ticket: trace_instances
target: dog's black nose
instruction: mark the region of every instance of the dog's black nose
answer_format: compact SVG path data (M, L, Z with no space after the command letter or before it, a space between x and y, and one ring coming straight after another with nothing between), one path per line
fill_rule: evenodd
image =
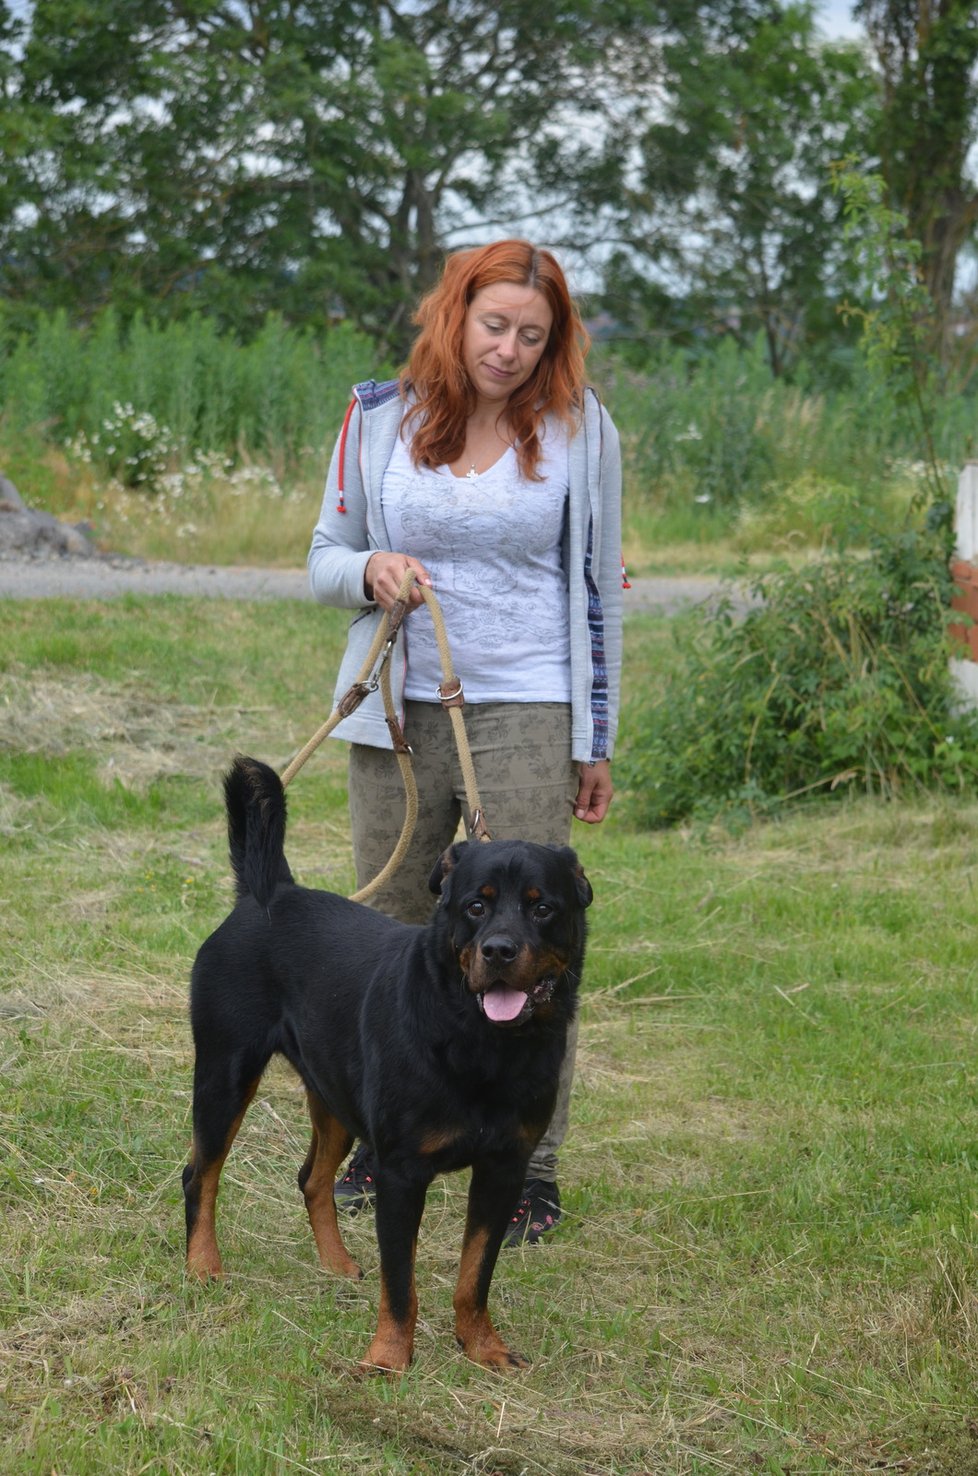
M483 957L487 962L504 964L512 963L516 958L519 950L516 944L508 937L504 935L495 935L481 942L480 951Z

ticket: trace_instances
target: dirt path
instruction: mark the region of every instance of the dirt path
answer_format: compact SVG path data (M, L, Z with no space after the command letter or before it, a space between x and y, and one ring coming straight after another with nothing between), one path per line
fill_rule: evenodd
M275 569L176 564L99 556L88 558L0 558L0 598L27 599L67 598L78 599L108 599L131 593L147 595L175 594L244 600L311 599L305 569ZM712 577L636 578L625 595L625 613L650 611L668 616L708 600L720 590L720 582Z

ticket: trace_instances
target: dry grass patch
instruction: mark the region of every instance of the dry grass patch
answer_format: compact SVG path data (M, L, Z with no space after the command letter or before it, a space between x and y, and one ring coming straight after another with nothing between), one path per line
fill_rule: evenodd
M233 748L234 735L271 719L267 709L168 703L164 708L144 683L118 684L84 673L56 676L34 674L23 676L8 672L0 676L0 719L3 745L19 752L57 756L79 751L97 754L102 780L142 789L161 777L176 775L209 779L225 765Z

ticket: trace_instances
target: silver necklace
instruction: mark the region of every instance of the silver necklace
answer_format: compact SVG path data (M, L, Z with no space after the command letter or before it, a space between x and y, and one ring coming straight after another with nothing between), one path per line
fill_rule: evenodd
M469 469L465 474L465 479L472 481L476 479L480 475L478 474L474 460L470 465Z

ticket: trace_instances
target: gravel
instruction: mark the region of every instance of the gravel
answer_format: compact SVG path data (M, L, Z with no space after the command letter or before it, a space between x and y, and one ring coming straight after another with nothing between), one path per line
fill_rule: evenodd
M305 569L272 569L237 566L185 565L97 554L89 557L7 554L0 554L0 598L23 599L110 599L129 594L209 597L239 600L311 599ZM634 578L625 594L625 613L652 612L669 615L712 600L721 588L720 580L704 576ZM737 603L744 606L747 600L738 596Z

